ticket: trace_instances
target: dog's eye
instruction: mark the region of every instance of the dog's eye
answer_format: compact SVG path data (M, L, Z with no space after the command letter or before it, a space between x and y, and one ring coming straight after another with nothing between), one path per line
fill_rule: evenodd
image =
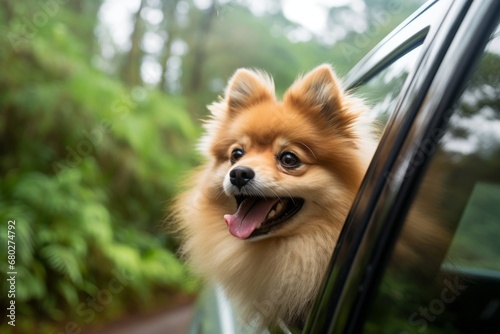
M301 162L299 158L293 153L285 151L281 153L278 157L278 159L281 165L286 168L296 168L300 166Z
M244 155L244 151L240 148L239 148L232 150L230 160L232 164L233 164L238 160Z

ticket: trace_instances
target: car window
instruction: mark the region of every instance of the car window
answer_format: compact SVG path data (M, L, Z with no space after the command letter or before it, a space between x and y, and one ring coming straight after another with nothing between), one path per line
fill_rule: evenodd
M364 100L369 107L368 116L378 125L381 133L395 107L400 93L404 83L409 74L415 66L417 58L423 47L419 46L401 56L369 80L353 89L353 93ZM255 333L255 327L253 323L248 324L244 323L238 315L238 309L231 308L226 312L229 314L221 314L220 306L221 302L227 303L226 298L219 295L224 293L220 290L215 292L208 290L202 296L198 310L194 318L200 320L193 322L191 332L210 333L228 333L232 332L241 333ZM280 324L280 328L275 330L277 332L281 331L285 333L300 333L301 329L288 327L284 324ZM234 331L224 330L224 323L231 322L234 324L227 327L234 326ZM219 305L219 309L215 309L212 305ZM266 329L263 334L270 333Z
M362 85L356 88L355 92L357 96L361 97L368 104L370 108L368 116L382 129L388 121L390 115L395 108L401 90L408 75L415 65L419 54L421 50L421 45L401 57L368 81Z
M437 134L434 142L425 143L427 152L435 154L423 179L381 281L372 304L369 308L367 321L364 326L363 333L475 333L499 332L500 328L500 39L500 28L493 35L460 101L448 115L449 121L443 136Z

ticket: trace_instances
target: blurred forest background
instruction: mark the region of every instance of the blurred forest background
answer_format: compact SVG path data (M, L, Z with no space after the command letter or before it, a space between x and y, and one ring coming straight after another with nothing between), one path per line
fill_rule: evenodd
M296 76L324 62L331 63L341 76L389 32L423 3L419 0L401 1L365 0L347 1L155 0L103 0L85 1L63 0L1 0L0 12L0 210L2 255L7 253L7 220L15 220L16 269L16 327L8 326L4 318L0 327L2 333L44 333L64 330L68 324L77 329L92 328L129 314L144 313L196 294L199 284L176 256L176 240L164 232L163 221L166 214L166 205L178 189L184 173L198 162L193 146L200 133L200 119L206 115L205 105L222 93L227 78L240 66L262 68L274 76L278 92L283 92ZM1 309L6 310L8 285L2 279ZM0 265L2 276L9 271L5 254Z

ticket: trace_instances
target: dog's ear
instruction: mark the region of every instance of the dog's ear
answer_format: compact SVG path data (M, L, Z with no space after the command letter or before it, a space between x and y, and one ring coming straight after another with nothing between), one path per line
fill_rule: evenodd
M311 116L319 116L324 123L325 120L338 126L349 126L356 115L349 113L349 108L347 104L348 99L330 65L324 64L317 67L303 77L296 80L294 84L289 88L284 97L284 101L285 105L292 105L306 112Z
M231 113L251 106L266 100L275 100L274 87L274 83L271 77L263 72L254 71L246 69L238 69L229 81L228 85L225 92L225 99L227 102L228 109Z

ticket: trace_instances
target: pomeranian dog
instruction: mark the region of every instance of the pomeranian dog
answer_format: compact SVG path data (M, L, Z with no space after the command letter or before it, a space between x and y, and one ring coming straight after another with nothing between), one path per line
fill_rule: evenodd
M276 98L272 78L263 72L239 68L229 81L224 97L209 107L212 116L205 124L205 135L201 138L199 149L206 159L203 165L195 171L188 183L188 189L177 198L173 209L176 225L183 239L181 251L195 271L211 283L220 285L246 319L259 322L264 327L282 321L289 324L304 322L319 288L343 224L374 151L373 130L363 118L366 109L363 103L343 90L330 65L321 65L297 80L286 92L281 101Z

